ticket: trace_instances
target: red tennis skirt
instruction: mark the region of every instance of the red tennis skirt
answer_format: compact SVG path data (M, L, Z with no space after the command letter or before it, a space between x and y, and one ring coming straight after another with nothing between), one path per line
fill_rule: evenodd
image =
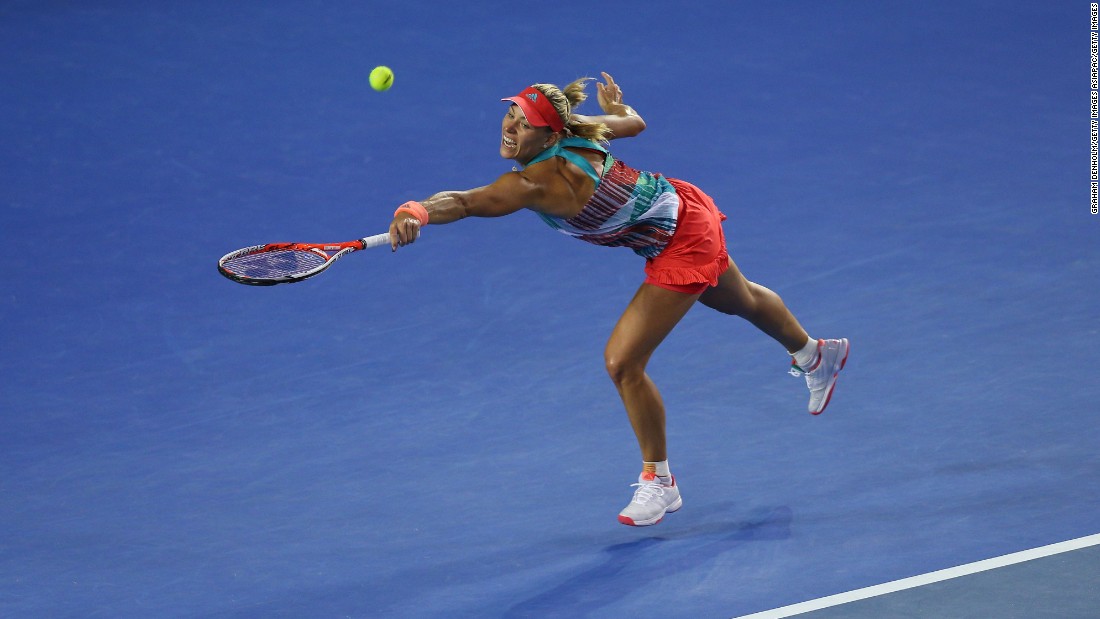
M717 285L718 278L730 267L722 225L727 216L720 212L712 198L700 189L685 181L667 178L671 185L675 188L680 201L677 227L669 244L657 257L647 260L645 267L647 277L645 282L659 287L688 294L700 294L710 287Z

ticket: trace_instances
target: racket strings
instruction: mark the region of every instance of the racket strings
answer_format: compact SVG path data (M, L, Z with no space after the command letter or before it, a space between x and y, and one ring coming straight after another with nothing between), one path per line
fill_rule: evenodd
M309 251L286 249L274 250L248 254L227 260L222 267L234 274L244 277L262 279L272 279L302 274L325 264L326 258L320 254Z

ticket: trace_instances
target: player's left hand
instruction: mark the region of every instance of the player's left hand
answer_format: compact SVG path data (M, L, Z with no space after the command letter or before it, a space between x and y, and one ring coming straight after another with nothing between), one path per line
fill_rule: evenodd
M604 112L610 114L616 114L620 112L622 106L623 95L620 87L607 72L600 72L606 83L596 82L598 103Z

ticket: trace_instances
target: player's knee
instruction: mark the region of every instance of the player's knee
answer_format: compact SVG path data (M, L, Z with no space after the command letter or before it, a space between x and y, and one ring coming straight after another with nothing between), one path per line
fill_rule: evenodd
M622 356L609 351L605 353L605 367L610 378L618 387L644 375L644 364L627 356Z
M753 297L754 311L759 314L769 314L775 312L777 308L786 309L782 298L776 293L767 287L757 284L753 284Z

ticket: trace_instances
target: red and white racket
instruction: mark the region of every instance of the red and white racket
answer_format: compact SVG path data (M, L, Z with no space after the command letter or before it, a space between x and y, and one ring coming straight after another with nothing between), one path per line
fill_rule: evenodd
M223 276L242 284L262 286L298 282L323 272L338 259L352 252L390 244L389 233L384 233L349 242L328 244L274 243L243 248L226 254L218 262L218 270Z

